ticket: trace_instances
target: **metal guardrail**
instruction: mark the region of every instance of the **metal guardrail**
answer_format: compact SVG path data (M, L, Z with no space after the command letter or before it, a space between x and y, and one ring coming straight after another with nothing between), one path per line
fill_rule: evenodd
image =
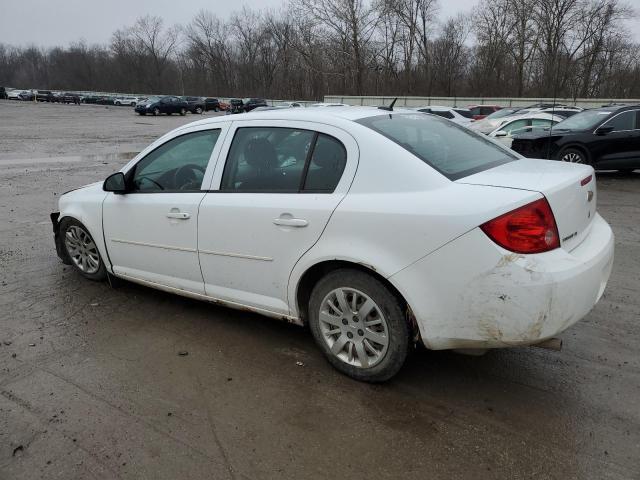
M538 103L557 103L587 108L598 107L614 103L621 104L640 103L640 99L583 98L540 98L533 97L525 98L503 97L424 97L408 96L398 98L396 106L416 107L421 106L435 105L465 107L469 105L499 105L503 107L518 106L522 107ZM357 106L388 105L397 97L392 96L348 96L328 95L324 97L324 102L341 103Z

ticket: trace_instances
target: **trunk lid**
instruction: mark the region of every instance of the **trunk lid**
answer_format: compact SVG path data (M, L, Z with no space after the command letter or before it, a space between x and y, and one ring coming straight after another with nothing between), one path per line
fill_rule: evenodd
M554 214L563 248L569 251L578 246L587 235L596 212L597 195L595 174L592 166L534 159L521 159L459 179L455 183L478 185L534 191L541 193L546 197Z

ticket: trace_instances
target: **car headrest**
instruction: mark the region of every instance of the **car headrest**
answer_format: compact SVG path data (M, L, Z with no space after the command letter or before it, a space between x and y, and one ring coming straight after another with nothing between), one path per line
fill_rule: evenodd
M335 168L343 162L344 162L345 155L344 148L336 141L327 139L324 141L318 141L313 154L313 163L322 168L328 168L332 167Z
M254 138L247 143L244 149L244 156L247 164L255 168L267 170L274 168L277 162L277 153L270 141L265 138Z

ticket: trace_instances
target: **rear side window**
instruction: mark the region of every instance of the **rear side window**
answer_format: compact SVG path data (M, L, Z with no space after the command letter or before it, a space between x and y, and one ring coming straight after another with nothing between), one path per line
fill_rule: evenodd
M467 109L454 109L457 113L466 118L470 118L470 120L473 116L471 111Z
M309 130L274 127L244 127L237 130L230 148L223 174L220 190L230 192L267 192L294 193L307 191L311 192L328 193L333 192L340 179L346 164L346 151L342 143L330 136Z
M361 119L357 122L366 126L386 137L404 148L451 180L455 180L514 160L518 157L479 135L454 123L443 120L436 117L411 114L386 114Z
M613 127L613 131L620 131L631 130L635 129L636 111L627 111L617 115L603 125Z
M453 119L454 117L454 115L449 111L442 111L434 110L436 111L432 111L432 113L438 116L449 119Z

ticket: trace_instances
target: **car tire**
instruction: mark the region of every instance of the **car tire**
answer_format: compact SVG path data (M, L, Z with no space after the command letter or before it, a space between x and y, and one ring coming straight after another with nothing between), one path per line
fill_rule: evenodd
M105 279L107 273L106 268L99 251L92 237L86 228L81 222L69 217L65 217L60 223L60 237L65 253L71 261L72 267L85 278L96 281L101 281Z
M160 115L161 111L160 113L159 107L158 109L157 107L153 109L153 115L156 116Z
M200 107L198 107L195 109L195 113L201 115L203 113L203 109Z
M115 102L116 107L117 106L121 106L121 102Z
M309 303L309 327L317 344L333 367L342 373L356 380L375 383L388 380L398 372L404 363L409 350L410 340L410 328L405 315L401 300L379 280L370 274L354 269L339 269L329 273L316 284L312 291Z
M219 112L220 111L219 107L215 107L214 110L214 112Z
M179 113L180 113L181 116L185 116L187 112L188 111L184 108L181 108Z
M130 106L135 107L136 106L136 102L131 102Z
M558 156L559 160L566 162L573 163L589 164L589 162L585 152L577 148L570 147L561 151Z
M147 114L144 112L139 112L137 113L141 116L145 116Z

